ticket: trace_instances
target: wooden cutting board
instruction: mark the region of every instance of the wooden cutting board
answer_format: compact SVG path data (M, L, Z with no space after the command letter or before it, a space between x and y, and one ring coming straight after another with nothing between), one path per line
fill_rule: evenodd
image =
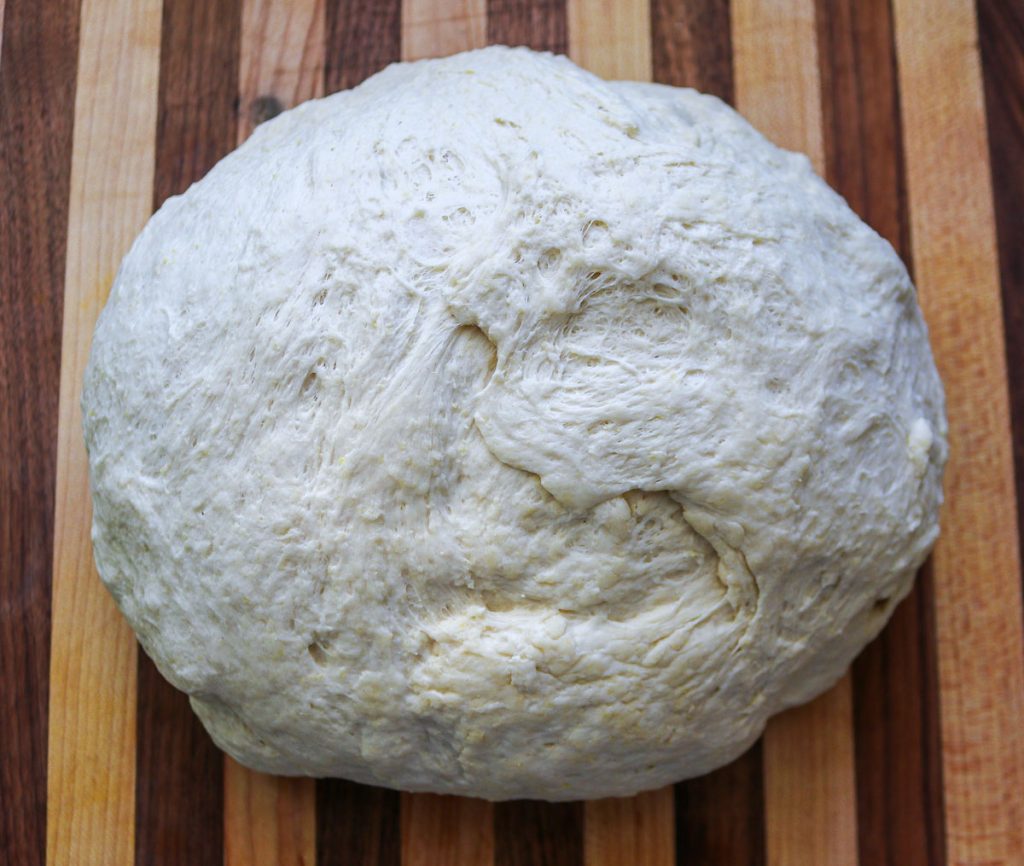
M0 662L11 735L5 735L2 783L5 862L39 863L57 864L513 864L762 864L784 866L1024 863L1024 647L1009 386L1024 412L1024 337L1010 326L1024 321L1024 259L1021 237L1024 10L1013 0L849 0L80 0L0 0L0 266L3 277L3 430L17 446L0 463L13 506L3 518L12 571L4 579ZM563 52L601 75L694 86L728 99L774 141L807 153L817 168L904 257L914 273L948 396L952 447L942 539L912 594L835 690L775 720L749 754L712 775L630 799L568 804L503 803L397 793L341 781L286 780L260 776L224 759L138 647L94 573L89 542L89 498L77 399L93 326L122 255L155 207L199 178L264 119L299 101L356 84L389 62L451 53L495 41Z

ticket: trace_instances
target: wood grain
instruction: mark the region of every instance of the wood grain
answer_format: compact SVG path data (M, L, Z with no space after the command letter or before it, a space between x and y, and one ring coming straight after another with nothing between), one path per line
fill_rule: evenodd
M1018 432L1024 430L1024 241L1024 162L1020 159L1024 151L1024 5L1003 0L979 0L977 5L979 34L983 66L1000 268L1012 422L1017 494L1018 504L1024 496L1024 436ZM1018 507L1019 542L1024 546L1024 508Z
M236 141L243 142L257 125L284 110L312 98L323 95L326 39L324 0L243 0L242 5L238 91L239 107Z
M765 841L762 744L759 740L749 751L732 763L710 774L675 785L677 862L684 864L714 864L718 866L763 866L765 859Z
M767 863L773 864L854 864L858 861L851 686L847 675L833 689L809 705L786 712L770 721L763 738ZM814 0L788 0L771 4L735 0L732 5L732 33L737 107L776 144L806 153L819 173L826 170Z
M938 701L936 683L932 582L928 571L920 577L911 595L898 607L882 635L853 663L854 713L859 850L862 863L897 866L944 862ZM905 261L910 262L910 240L900 124L900 108L890 6L888 0L819 0L817 7L827 178L859 215L895 246Z
M734 103L734 90L729 0L651 0L653 80L661 83L691 87L717 96L730 104Z
M494 804L495 866L582 866L584 858L583 845L583 806L581 802L559 803L525 800L501 802Z
M649 81L652 75L651 30L651 12L648 0L568 0L569 54L576 63L604 78Z
M242 0L239 61L237 142L243 142L258 124L303 101L324 94L325 13L323 0ZM224 756L224 859L226 866L272 866L276 864L313 864L316 859L316 784L314 780L276 777L253 771Z
M486 0L487 40L488 44L525 45L535 49L565 54L568 49L566 0Z
M400 866L399 794L394 791L366 786L340 779L323 779L318 781L316 788L317 846L317 866Z
M311 779L277 777L251 771L229 758L225 758L224 773L224 860L225 866L312 866L316 860L316 787Z
M78 34L78 3L52 3L47 16L38 16L33 0L0 1L0 441L0 684L0 723L4 744L0 767L0 862L37 866L44 862L46 835L47 718L54 491L60 367L61 317L64 277Z
M943 532L933 556L938 647L947 853L951 863L1020 863L1024 844L1024 637L1022 633L1021 587L1002 314L985 118L974 8L961 0L895 0L894 11L915 277L947 397L951 454L947 469Z
M487 44L486 0L403 0L401 14L401 57L405 61L444 56L461 51L482 47Z
M667 866L676 862L675 848L673 787L669 786L628 798L613 798L586 802L584 824L584 863L588 866L619 866L627 863L633 866Z
M325 93L331 93L354 86L389 64L400 59L401 43L401 0L326 0Z
M160 34L160 4L151 0L83 0L81 12L66 261L56 489L50 683L47 818L47 863L54 864L100 863L127 866L134 860L136 645L133 635L95 573L90 542L91 508L79 406L80 387L94 324L121 258L151 212Z
M163 8L157 139L152 207L157 209L167 197L183 192L235 146L239 42L241 15L240 0L165 0ZM193 713L186 696L167 683L147 657L140 655L138 671L138 724L136 822L136 863L140 866L162 857L181 863L219 865L223 859L223 758Z
M493 805L487 801L461 797L402 793L401 798L401 866L490 866L494 861Z

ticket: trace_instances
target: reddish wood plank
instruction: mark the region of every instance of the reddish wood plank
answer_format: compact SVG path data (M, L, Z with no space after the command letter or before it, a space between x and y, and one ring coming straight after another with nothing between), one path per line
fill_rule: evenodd
M315 783L311 779L278 777L252 771L226 757L224 767L225 795L224 866L312 866L316 860Z
M4 756L0 763L0 862L42 865L45 855L46 748L54 494L62 308L78 37L78 3L66 1L52 4L46 17L38 14L33 0L0 1L0 286L0 482L0 684L0 728L4 733Z
M1024 162L1021 157L1024 152L1024 5L1003 0L978 0L978 21L985 89L1004 316L1016 474L1017 503L1024 501L1024 206ZM1018 507L1019 538L1024 546L1024 508Z
M487 40L486 19L486 0L405 0L402 4L402 60L408 60L446 56L454 53L484 46Z
M494 805L495 866L583 866L583 806L581 802L565 803L550 803L539 801L520 800L498 803Z
M242 0L242 20L240 41L238 143L243 142L257 125L272 116L303 101L322 95L324 90L325 20L324 0Z
M988 149L974 4L966 0L894 0L894 15L915 278L947 396L950 448L942 532L933 555L947 856L952 863L1019 863L1024 846L1024 627L1022 620L1019 538L1015 503L1005 350Z
M490 866L494 861L493 807L490 802L462 797L403 793L401 797L401 866Z
M859 849L862 863L897 866L944 863L939 725L930 574L925 574L898 609L883 634L865 650L853 666ZM907 262L910 258L910 242L900 124L900 106L889 0L819 0L817 9L822 86L827 180L846 198L854 210L893 244Z
M326 0L325 93L331 93L352 87L389 64L400 60L401 40L401 0Z
M676 862L676 851L674 825L674 793L672 786L639 794L633 797L587 801L584 816L584 866L619 866L627 863L631 866L666 866Z
M148 659L140 653L138 676L136 863L141 865L162 857L189 864L221 864L223 857L223 758L191 710L186 696L167 683ZM167 0L163 7L157 146L153 206L157 208L167 197L183 192L235 146L241 0Z
M734 100L734 91L729 0L651 0L653 78L657 82L694 88L717 96L731 104Z
M324 779L317 782L317 866L400 866L399 794L393 791L361 785L340 779Z
M537 50L566 53L568 49L566 9L566 0L487 0L487 43L512 45L526 45Z

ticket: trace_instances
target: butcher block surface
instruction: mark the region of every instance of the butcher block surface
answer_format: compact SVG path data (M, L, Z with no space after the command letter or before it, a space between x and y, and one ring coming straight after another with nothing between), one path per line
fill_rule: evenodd
M0 714L0 862L5 864L407 866L759 866L918 866L1024 864L1024 646L1019 495L1024 486L1024 4L1010 0L230 0L0 0ZM89 540L90 509L78 401L93 326L122 256L154 208L198 179L263 121L302 100L351 87L392 61L441 55L493 43L522 44L566 54L600 75L691 86L722 96L783 147L802 150L856 211L896 247L914 275L947 392L951 445L941 540L908 599L834 690L776 719L749 753L713 774L629 799L557 804L527 801L500 803L393 792L339 780L278 779L251 772L223 756L140 649L95 574Z

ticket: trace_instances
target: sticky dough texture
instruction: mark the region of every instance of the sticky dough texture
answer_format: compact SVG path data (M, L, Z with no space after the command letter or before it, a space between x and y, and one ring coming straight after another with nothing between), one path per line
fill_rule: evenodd
M825 690L886 621L936 537L946 439L943 398L911 280L895 252L813 173L806 158L775 148L721 101L686 89L599 80L560 58L494 47L441 60L392 66L354 90L305 104L259 127L251 139L153 217L124 261L96 331L82 402L95 510L93 533L98 570L161 672L185 692L216 742L245 764L275 773L342 776L371 784L490 797L577 798L628 794L710 770L743 752L773 713Z

